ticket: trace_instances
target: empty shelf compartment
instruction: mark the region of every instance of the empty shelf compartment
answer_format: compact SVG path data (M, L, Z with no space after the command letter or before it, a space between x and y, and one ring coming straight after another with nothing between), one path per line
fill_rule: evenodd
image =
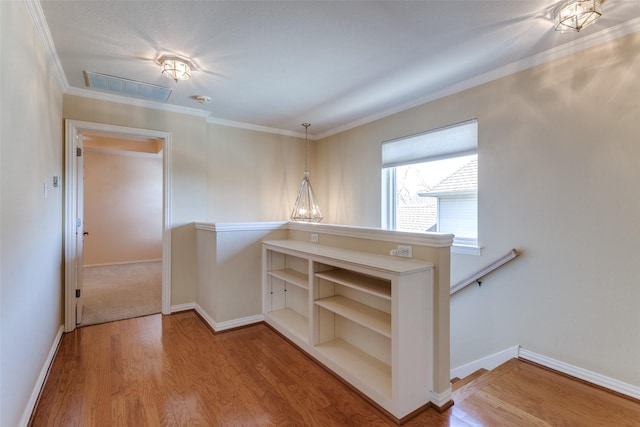
M288 330L294 334L300 339L306 341L308 338L308 319L294 310L286 308L280 310L274 311L267 314L268 319L279 324L279 326Z
M372 390L388 399L391 399L391 367L341 339L336 339L317 345L315 349L333 361L348 373L349 380L361 382Z
M360 274L355 272L339 269L335 269L326 271L315 273L316 277L323 279L348 287L376 296L389 300L391 299L391 285L390 281Z
M308 289L308 276L305 274L292 269L282 269L280 270L272 270L268 272L269 275L305 289Z
M391 316L390 314L342 296L338 295L314 301L315 304L321 307L385 336L391 338Z

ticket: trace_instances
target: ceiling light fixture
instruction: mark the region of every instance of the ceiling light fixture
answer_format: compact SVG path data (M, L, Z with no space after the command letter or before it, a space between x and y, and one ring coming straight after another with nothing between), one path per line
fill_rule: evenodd
M561 32L579 31L592 24L600 18L602 14L601 10L604 0L565 0L554 10L556 26L555 30Z
M304 123L301 125L305 127L305 163L304 176L301 185L294 208L291 214L292 221L307 222L311 222L316 223L321 221L323 217L316 200L309 180L308 161L308 128L311 123Z
M179 80L188 80L191 76L191 72L192 68L195 68L191 62L182 58L176 57L167 57L163 56L158 59L158 63L162 66L162 74L167 77L172 79L177 82Z

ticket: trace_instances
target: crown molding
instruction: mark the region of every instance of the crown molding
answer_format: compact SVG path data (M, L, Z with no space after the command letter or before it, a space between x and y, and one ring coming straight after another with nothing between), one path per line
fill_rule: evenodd
M70 88L56 49L39 0L24 0L24 3L33 22L35 30L40 40L47 59L52 68L61 88L65 92Z
M463 91L498 79L584 50L603 43L640 31L640 17L554 48L536 55L531 56L447 87L414 100L335 128L314 136L309 135L308 140L320 140L398 113ZM40 39L46 55L65 94L73 95L139 106L207 118L207 123L281 135L303 138L304 133L212 117L209 112L203 110L166 104L69 87L69 85L54 44L39 0L23 0L33 21L35 29Z
M185 107L140 99L127 97L109 93L71 87L65 91L65 94L118 103L155 109L177 113L201 117L206 117L209 113L206 111L194 108Z
M545 63L568 56L609 41L640 31L640 18L636 18L626 22L579 39L556 47L536 55L531 56L452 85L407 103L355 121L320 134L316 135L316 139L322 139L372 122L392 115L472 88Z
M207 119L207 123L215 124L249 130L294 137L299 138L305 138L305 133L275 128L252 124L244 122L240 122L218 118L210 116ZM316 140L319 138L309 135L308 140Z

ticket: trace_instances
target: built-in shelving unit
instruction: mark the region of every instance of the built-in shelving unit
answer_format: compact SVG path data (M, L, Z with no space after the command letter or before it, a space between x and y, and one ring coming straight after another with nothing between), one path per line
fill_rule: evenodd
M265 296L263 304L269 315L270 321L279 328L286 328L295 338L296 343L308 342L309 332L309 259L282 252L270 251L266 256L265 262L268 267L264 270L267 276L266 286L264 290Z
M368 397L398 422L430 404L433 384L433 267L431 263L367 253L292 240L263 241L263 314L266 322L305 351Z

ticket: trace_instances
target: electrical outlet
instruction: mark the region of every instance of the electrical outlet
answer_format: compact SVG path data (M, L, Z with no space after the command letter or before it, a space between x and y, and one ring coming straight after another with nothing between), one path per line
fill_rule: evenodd
M397 256L398 254L398 253L397 249L394 249L390 250L390 251L389 255L393 256Z
M397 255L401 257L405 257L410 258L412 257L412 246L406 245L398 245L397 250Z
M311 235L311 242L314 243L318 243L319 240L318 235L319 234L313 233Z

